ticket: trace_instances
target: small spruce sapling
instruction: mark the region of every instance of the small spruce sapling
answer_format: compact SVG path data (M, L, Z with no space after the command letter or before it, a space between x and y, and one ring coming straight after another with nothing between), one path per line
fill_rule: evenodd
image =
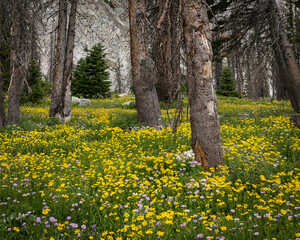
M109 75L108 71L109 67L107 63L105 58L106 54L105 55L103 47L100 43L89 49L85 49L88 55L84 58L81 58L75 68L73 76L72 85L72 92L74 96L88 98L105 98L111 96L110 87L112 82L107 79L109 79Z

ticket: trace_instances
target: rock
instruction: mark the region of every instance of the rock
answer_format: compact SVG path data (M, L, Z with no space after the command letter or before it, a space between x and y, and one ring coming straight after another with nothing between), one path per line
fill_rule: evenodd
M80 99L76 97L73 97L72 95L72 103L79 103L80 101Z
M80 99L79 106L84 106L91 105L91 101L87 99Z
M122 103L123 106L128 106L134 101L130 101Z
M120 97L124 97L129 95L127 93L123 93L118 95Z
M76 33L74 53L74 66L83 57L87 55L85 48L91 49L91 47L100 42L105 48L106 57L110 67L110 79L112 82L111 90L121 90L122 92L129 91L131 84L131 70L130 47L129 25L128 14L128 5L127 1L119 0L112 0L113 8L102 0L86 0L80 1L78 19L76 27ZM57 1L52 1L54 2L41 19L44 19L38 28L39 34L39 41L41 52L41 65L42 71L50 80L50 65L54 58L55 41L57 34L55 30L57 27L57 15L56 13L58 8Z
M72 103L78 103L80 107L81 106L91 105L91 101L87 99L80 99L76 97L72 97Z

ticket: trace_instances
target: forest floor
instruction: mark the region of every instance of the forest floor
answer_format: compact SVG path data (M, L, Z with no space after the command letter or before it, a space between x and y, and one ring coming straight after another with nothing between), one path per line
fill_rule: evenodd
M288 102L266 101L253 101L242 99L219 98L220 122L226 167L220 172L203 172L202 167L193 161L190 144L190 126L185 108L183 123L178 128L177 134L173 134L171 128L161 127L156 129L144 127L138 122L136 111L133 103L125 106L121 104L135 99L131 96L120 98L116 97L103 100L92 100L92 105L84 107L74 106L72 120L64 124L54 119L48 119L49 101L39 105L27 105L22 107L22 123L0 130L0 177L1 181L0 200L0 239L56 239L202 239L300 239L300 130L292 126L289 121L292 110ZM162 105L164 118L167 126L175 111L171 109L167 113L166 106Z

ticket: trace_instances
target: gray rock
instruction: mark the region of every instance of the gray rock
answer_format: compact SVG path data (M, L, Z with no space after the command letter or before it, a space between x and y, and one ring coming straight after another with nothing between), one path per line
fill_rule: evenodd
M79 103L80 101L80 99L76 97L73 97L72 95L72 103Z
M100 42L105 48L106 57L109 65L110 79L112 82L111 91L122 89L120 90L123 92L129 91L131 84L131 70L130 47L129 25L128 14L128 5L127 1L119 0L111 0L115 8L112 8L101 0L83 0L85 1L80 1L78 19L76 27L76 33L74 53L74 64L76 65L79 59L86 56L85 48L89 48ZM55 14L58 8L58 1L56 0L47 10L44 17L42 15L43 23L38 27L39 41L41 52L41 65L42 71L50 80L51 59L53 62L54 56L54 52L52 52L55 48L57 21L57 14Z
M91 105L91 101L87 99L80 99L79 106L84 106Z
M78 103L80 107L81 106L84 106L91 105L91 101L87 99L80 99L76 97L72 97L72 103Z
M123 106L128 106L134 101L130 101L122 103Z

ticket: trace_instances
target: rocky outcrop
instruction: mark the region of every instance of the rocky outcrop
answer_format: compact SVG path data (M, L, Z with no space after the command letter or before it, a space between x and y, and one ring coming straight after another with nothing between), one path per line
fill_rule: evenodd
M131 68L130 53L129 32L128 9L127 1L117 0L111 0L113 8L103 0L81 0L79 6L76 30L76 36L74 54L74 64L78 63L78 60L86 55L84 49L89 48L100 42L105 48L106 55L110 69L110 79L112 82L111 90L116 90L122 92L129 91L131 80ZM47 77L51 78L49 66L53 65L54 56L53 55L56 36L56 20L57 16L54 14L56 9L57 3L51 5L43 19L46 19L41 30L40 36L42 64L42 70Z

